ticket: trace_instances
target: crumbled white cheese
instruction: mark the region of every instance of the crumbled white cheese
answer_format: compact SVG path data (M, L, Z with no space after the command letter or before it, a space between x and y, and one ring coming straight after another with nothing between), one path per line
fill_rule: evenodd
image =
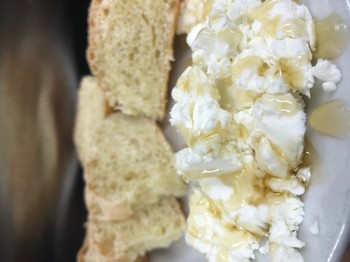
M302 39L298 39L288 38L280 40L276 39L267 39L267 44L268 44L273 55L274 55L280 58L293 58L302 56L306 56L307 58L311 58L312 56L308 44L309 43Z
M336 85L341 79L341 73L339 69L333 64L327 60L322 59L318 59L317 63L312 69L312 71L315 77L323 81L328 82L332 82Z
M300 19L302 22L304 28L293 28L296 30L290 30L286 31L290 34L291 33L293 34L290 36L283 30L277 30L277 38L281 39L287 37L287 36L295 38L300 38L307 39L310 44L311 48L314 49L316 42L315 36L314 23L311 15L308 9L305 5L299 5L293 1L287 0L282 0L274 4L272 8L269 12L269 18L278 17L281 19L281 23L290 21L294 19ZM304 35L299 31L305 28L306 30L306 35Z
M312 72L316 78L320 79L320 80L325 82L323 84L322 82L322 87L325 92L331 92L335 90L336 90L337 86L336 84L340 82L341 78L341 74L339 69L333 64L327 60L322 59L318 59L316 65L312 68Z
M223 201L227 201L234 192L233 188L224 184L221 180L215 177L211 177L207 178L204 178L199 181L200 185L203 191L207 194L209 198L215 201L219 200Z
M195 189L190 199L190 204L191 208L187 223L188 229L186 233L186 241L199 250L204 251L209 262L217 262L219 257L225 257L226 261L230 261L234 262L239 261L245 261L249 262L250 259L255 257L254 252L259 246L257 239L251 234L242 230L235 230L235 227L231 224L222 222L217 212L212 206L212 202L205 197L199 190ZM240 247L238 248L231 248L233 247Z
M336 85L334 82L324 82L323 84L322 82L322 87L325 92L330 92L335 91L337 86Z
M243 17L241 16L247 15L248 11L260 5L262 1L258 0L237 0L228 4L227 9L227 14L230 18L233 21L240 22L236 20L240 18Z
M189 46L191 46L193 42L196 38L198 34L202 29L206 27L207 26L203 23L199 24L192 28L192 29L189 33L186 38L186 41Z
M330 92L335 91L337 86L336 84L340 82L342 76L340 70L333 64L327 60L322 59L318 59L317 64L312 68L312 72L315 77L324 82L322 83L322 87L325 92Z
M252 145L255 151L256 160L262 170L276 177L282 178L286 178L288 175L288 163L286 159L282 157L275 151L273 149L269 140L265 137L260 137L256 135L253 140Z
M247 205L243 206L235 212L232 212L231 216L236 218L237 224L237 225L257 235L264 235L264 231L266 230L268 222L269 212L268 206L263 204L257 207L251 205ZM236 213L234 217L233 213Z
M269 251L269 244L268 240L265 240L265 243L260 246L259 249L260 254L265 255L267 255Z
M298 250L294 248L282 246L277 244L271 244L269 248L269 254L270 262L291 262L289 261L298 262L304 262L304 260L302 256Z
M294 195L300 195L304 194L305 190L305 189L304 185L294 176L292 176L286 179L271 178L268 178L266 182L267 185L272 191L282 193L288 192Z
M258 100L256 102L253 107L254 128L251 132L251 136L255 138L258 137L266 137L280 153L276 152L276 154L283 154L283 158L289 162L289 169L294 169L299 165L301 156L303 151L303 139L306 127L305 126L306 116L303 110L303 106L292 94L287 94L282 96L264 95ZM254 147L256 151L259 149Z
M309 167L300 167L303 153L306 115L300 94L309 96L315 77L323 81L323 90L333 91L341 78L340 71L327 60L321 60L313 67L311 62L316 40L313 20L307 7L290 0L229 0L214 0L208 17L193 28L186 39L193 52L192 57L193 65L183 73L172 93L176 103L171 112L171 123L177 127L188 146L176 153L175 166L186 181L195 181L198 187L191 197L186 237L188 243L206 255L208 261L251 261L257 249L270 257L270 261L281 262L298 262L304 260L298 250L305 245L296 235L304 216L304 205L300 199L311 176ZM203 14L203 5L199 5L198 13L191 16L193 21ZM259 249L260 239L266 239Z
M304 246L304 243L300 240L298 240L296 235L300 225L303 220L304 215L304 211L303 209L304 205L301 200L297 197L286 197L282 202L277 204L273 203L271 207L271 219L272 221L270 230L269 241L272 243L276 243L283 246L289 247L300 248Z
M200 64L208 74L216 78L228 77L230 73L230 69L231 61L238 52L238 45L241 39L242 35L241 31L234 25L230 23L227 16L222 14L215 18L215 22L211 22L212 26L209 25L209 20L207 20L207 26L199 31L196 37L190 44L190 46L193 51L193 59L194 63ZM227 21L224 27L222 21Z
M204 22L211 8L213 0L183 0L180 4L180 9L177 27L176 33L178 34L189 33L193 27L202 22Z
M308 184L310 182L311 178L311 171L310 167L302 167L297 170L296 176L299 180L300 181L304 183L304 184Z
M227 112L221 109L218 102L219 96L216 89L214 87L214 82L210 80L200 68L196 67L189 67L178 80L177 87L172 90L172 95L176 103L172 109L170 123L178 127L184 126L193 136L197 136L201 134L208 134L214 129L220 127L225 127L230 116Z
M200 150L194 150L190 148L186 148L178 152L176 160L179 161L175 164L182 170L187 171L200 171L207 170L207 171L219 169L224 172L236 171L242 167L241 162L237 159L222 159L216 158L209 152L205 154L198 152ZM209 146L208 147L210 150Z

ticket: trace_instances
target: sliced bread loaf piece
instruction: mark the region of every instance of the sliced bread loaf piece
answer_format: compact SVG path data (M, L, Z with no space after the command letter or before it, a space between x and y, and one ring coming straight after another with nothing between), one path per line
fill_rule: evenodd
M117 259L113 258L106 258L105 256L101 255L97 246L91 241L90 240L90 236L86 235L83 246L82 247L79 251L77 255L77 262L148 262L147 257L146 255L137 257L135 260L131 260L130 258L123 256Z
M144 206L144 208L136 212L126 220L118 221L110 221L90 220L87 225L88 234L87 234L84 245L78 255L78 262L102 261L125 262L135 261L139 257L144 255L148 251L157 248L168 247L171 242L180 238L184 231L185 224L182 212L176 199L171 197L161 199L158 203L151 205Z
M101 123L108 113L108 106L105 101L103 92L98 88L95 78L91 76L86 76L82 78L78 95L78 106L74 132L74 141L76 145L79 157L83 165L87 162L88 154L91 147L91 139L93 132L97 126Z
M87 55L91 70L98 79L99 83L105 92L110 105L114 108L121 109L124 113L133 115L142 114L153 119L162 119L165 113L167 82L170 69L170 62L173 57L172 46L179 4L179 0L130 0L126 1L116 0L92 0L89 15L89 44Z
M85 170L86 186L86 201L91 217L98 216L102 219L103 217L108 218L112 217L122 219L126 218L136 210L141 209L147 204L151 204L157 202L160 196L183 196L186 190L186 186L176 173L172 163L173 153L170 147L156 123L148 118L137 116L128 116L121 113L114 113L104 120L102 124L95 130L92 139L94 143L90 151L90 158Z
M79 251L77 258L77 262L147 262L147 256L145 256L137 257L136 260L131 260L125 256L118 259L117 260L113 258L107 258L100 254L98 249L96 245L90 241L90 243L88 243L88 238L87 235L84 241L84 245Z

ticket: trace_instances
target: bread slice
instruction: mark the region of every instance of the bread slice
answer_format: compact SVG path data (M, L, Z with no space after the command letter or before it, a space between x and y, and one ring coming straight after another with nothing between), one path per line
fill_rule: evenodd
M134 115L142 114L153 119L161 119L165 116L166 95L168 76L171 67L170 62L173 58L172 44L176 25L176 21L179 5L179 0L130 0L126 1L118 0L93 0L90 7L89 18L89 43L87 56L91 70L98 79L99 83L105 92L110 105L114 108L121 109L123 113Z
M86 76L82 78L78 95L78 106L75 125L74 134L74 139L77 149L80 160L83 165L87 162L88 154L92 144L91 139L94 130L103 120L107 115L110 109L105 101L103 92L98 88L95 77L90 76Z
M80 249L77 257L77 261L80 262L147 262L147 256L145 256L137 257L136 260L131 260L127 258L123 257L119 258L118 260L110 258L107 258L101 255L98 250L97 246L92 243L88 243L88 238L86 238L84 242L84 246Z
M77 257L77 262L147 262L147 256L140 256L135 259L137 260L131 260L125 256L118 258L118 260L111 258L107 258L100 254L97 246L92 243L88 237L89 236L86 236L82 247L79 251Z
M180 238L184 231L185 224L184 217L177 201L174 197L162 198L158 203L145 206L143 209L138 211L126 220L120 221L110 221L90 220L87 225L88 233L83 247L79 253L78 258L78 262L103 261L124 262L135 261L138 257L142 256L148 251L157 248L168 247L170 243Z
M91 217L98 216L102 219L113 217L116 219L123 219L132 214L134 210L141 209L147 204L151 204L157 202L160 196L175 196L179 197L184 195L186 190L186 186L176 172L172 164L173 152L156 123L148 118L137 116L128 116L121 113L114 113L104 120L102 124L96 129L92 137L94 145L90 150L90 158L85 170L86 186L86 201Z

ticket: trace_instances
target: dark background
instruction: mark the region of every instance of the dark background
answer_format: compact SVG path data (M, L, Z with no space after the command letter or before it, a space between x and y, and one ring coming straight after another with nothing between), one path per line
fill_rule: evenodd
M83 201L83 187L82 172L75 155L72 138L73 125L75 115L76 95L79 79L90 72L85 57L87 42L87 13L90 0L0 0L0 262L31 261L75 261L77 252L83 241L86 212ZM33 135L36 125L51 125L37 116L41 93L49 92L46 98L52 105L48 107L54 119L54 137ZM41 166L46 156L42 155L40 160L32 156L38 152L46 151L41 148L51 143L50 138L58 145L56 161L66 168L58 167L48 170Z

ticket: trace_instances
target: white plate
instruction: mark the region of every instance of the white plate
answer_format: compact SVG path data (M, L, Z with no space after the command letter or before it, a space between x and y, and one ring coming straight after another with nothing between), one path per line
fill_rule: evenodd
M306 262L337 262L341 261L349 239L350 233L350 139L339 140L322 135L314 131L308 125L307 136L318 154L319 165L315 169L313 181L303 198L305 205L305 218L299 233L300 238L306 242L306 247L301 250ZM308 114L313 109L324 102L336 99L343 100L350 106L350 77L348 73L350 68L350 45L340 58L334 61L342 71L343 79L334 93L326 93L316 86L312 92L312 100L306 101ZM173 244L170 249L153 252L150 257L150 262L198 262L205 261L205 257L189 247L182 240ZM322 18L332 13L338 13L349 27L350 25L350 0L305 0L304 2L310 9L314 17ZM182 142L175 130L168 126L164 129L166 135L176 149L182 147ZM174 86L186 54L182 54L177 60L172 75L171 86ZM311 235L310 226L316 219L319 223L319 235ZM267 259L259 257L256 261L267 261Z

